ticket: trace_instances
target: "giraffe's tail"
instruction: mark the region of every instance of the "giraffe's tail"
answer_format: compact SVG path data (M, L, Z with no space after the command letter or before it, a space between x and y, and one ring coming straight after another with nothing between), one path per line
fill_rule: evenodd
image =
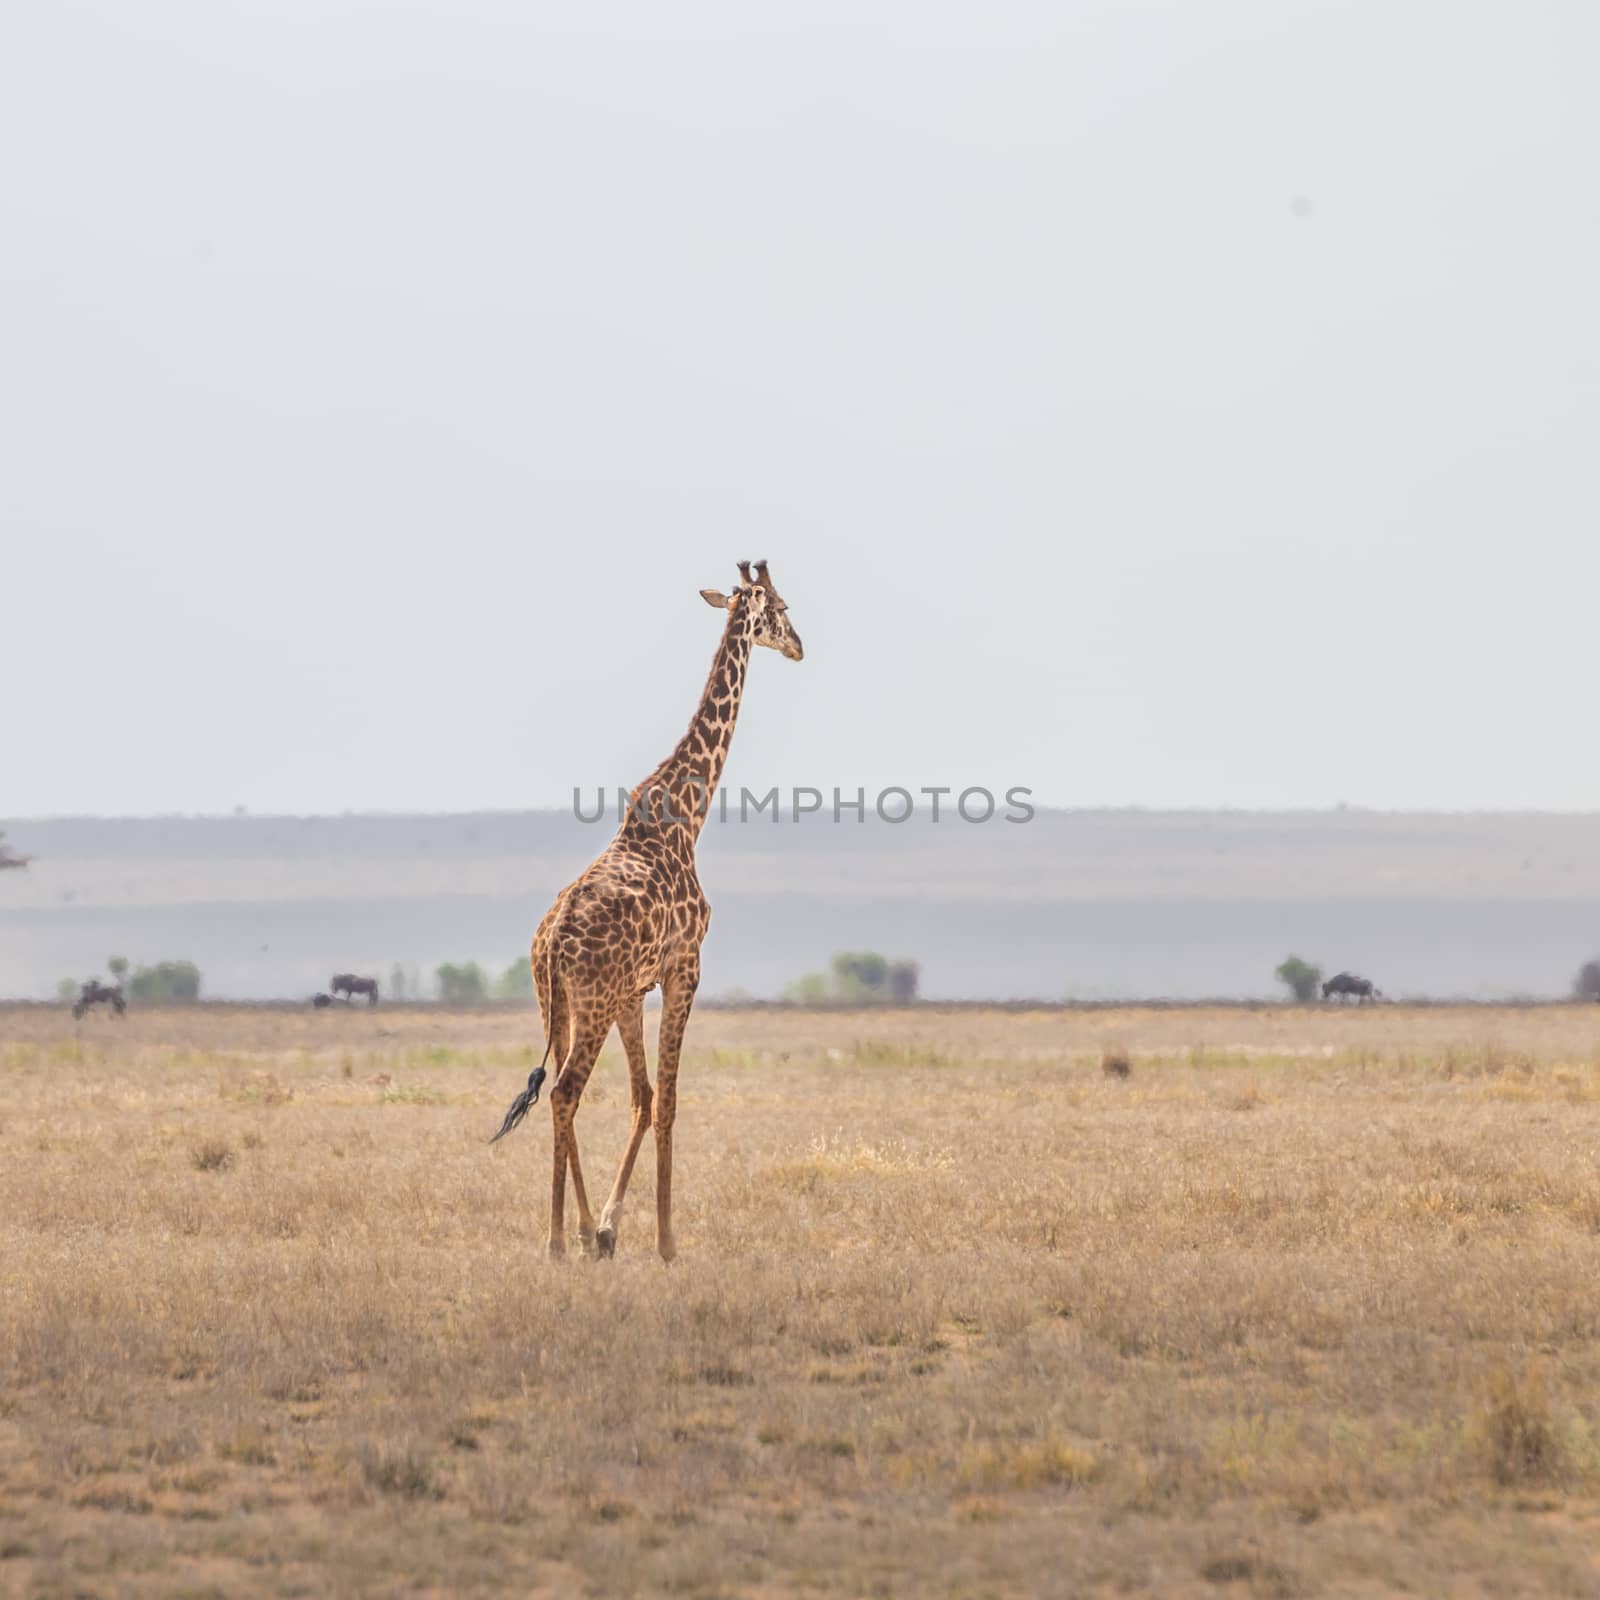
M519 1125L531 1107L537 1103L542 1085L547 1075L544 1061L530 1074L526 1088L516 1097L509 1107L499 1131L494 1135L490 1142L496 1142ZM545 1061L549 1057L550 1047L547 1042Z
M557 1015L557 995L554 966L555 940L561 929L559 916L546 949L544 985L539 995L540 1006L546 1020L547 1047L539 1065L530 1075L526 1087L510 1105L499 1130L489 1142L497 1142L521 1123L532 1106L537 1103L541 1088L547 1076L546 1067L558 1034L564 1032L564 1023ZM535 967L536 986L539 974Z

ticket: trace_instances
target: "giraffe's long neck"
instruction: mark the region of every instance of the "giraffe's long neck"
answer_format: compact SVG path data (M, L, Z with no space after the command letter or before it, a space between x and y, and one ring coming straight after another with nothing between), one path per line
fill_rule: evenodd
M664 762L633 791L621 833L638 834L663 828L681 829L691 848L703 827L724 768L740 706L752 645L755 620L742 596L730 602L729 617L696 712L685 735Z

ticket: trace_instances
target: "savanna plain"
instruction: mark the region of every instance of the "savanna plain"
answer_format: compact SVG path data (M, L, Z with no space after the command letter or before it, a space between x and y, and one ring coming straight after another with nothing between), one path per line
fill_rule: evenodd
M642 1152L614 1260L545 1259L550 1130L543 1106L499 1146L486 1143L538 1055L532 1014L360 1008L319 1013L211 1006L84 1019L47 1007L0 1009L0 1593L37 1596L476 1595L1600 1595L1600 1007L820 1012L700 1009L690 1024L675 1132L676 1263L654 1255L652 1142ZM627 1129L626 1071L614 1040L590 1083L578 1122L590 1193L604 1196Z

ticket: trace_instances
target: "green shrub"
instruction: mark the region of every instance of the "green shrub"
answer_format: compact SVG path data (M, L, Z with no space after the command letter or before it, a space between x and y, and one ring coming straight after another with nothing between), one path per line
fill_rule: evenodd
M162 961L151 967L140 967L135 970L129 983L129 992L132 998L143 1002L166 1003L192 1003L199 999L202 980L200 970L190 961Z
M1275 970L1275 978L1289 990L1294 1001L1303 1003L1315 1000L1318 996L1323 976L1322 969L1316 965L1305 961L1297 955L1290 954Z
M530 960L525 956L510 964L495 982L495 994L497 998L509 1000L528 998L534 994L533 974Z
M797 1004L822 1004L831 1002L849 1004L910 1003L916 1000L920 969L916 962L907 960L892 961L877 952L839 952L833 957L829 974L807 974L784 989L784 998Z
M462 964L444 963L437 968L436 975L441 1001L448 1004L470 1005L480 1003L487 998L489 983L483 970L475 961Z

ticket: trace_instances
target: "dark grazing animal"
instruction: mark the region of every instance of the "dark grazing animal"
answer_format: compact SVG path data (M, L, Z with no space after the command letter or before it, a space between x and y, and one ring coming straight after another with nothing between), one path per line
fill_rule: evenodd
M334 998L343 995L348 1001L358 995L366 995L369 1005L377 1005L379 998L379 986L376 979L349 974L340 974L333 977L330 983L330 990Z
M1343 1000L1354 996L1358 1004L1381 998L1381 993L1371 980L1342 971L1322 984L1322 996L1325 1001L1336 996Z
M313 997L312 1005L317 1009L322 1009L331 1006L333 1002L331 994L320 992Z
M120 985L107 985L97 980L89 980L82 985L79 997L72 1009L74 1020L80 1020L94 1005L103 1003L109 1005L116 1016L122 1017L126 1011L126 1003Z

